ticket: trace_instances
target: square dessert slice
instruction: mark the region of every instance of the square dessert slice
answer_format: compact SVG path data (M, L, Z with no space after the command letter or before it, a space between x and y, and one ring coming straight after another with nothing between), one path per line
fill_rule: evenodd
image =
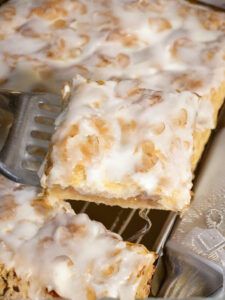
M68 203L61 201L50 204L42 198L38 198L35 189L9 183L8 187L4 186L8 184L5 179L0 178L0 270L0 298L6 300L35 299L50 300L48 299L85 300L102 299L106 297L128 300L141 299L147 297L149 293L149 282L154 271L154 263L156 256L153 252L149 252L144 246L122 241L120 236L109 231L99 222L91 221L85 213L76 215Z
M192 185L192 166L191 161L194 154L193 149L195 128L199 105L199 96L189 92L164 92L150 90L144 81L139 80L91 81L80 78L74 79L74 86L70 102L57 121L57 128L52 140L52 146L48 158L46 169L41 181L42 185L50 196L64 199L85 200L104 203L110 205L119 205L123 207L144 208L156 208L180 211L189 205L190 197L190 192Z

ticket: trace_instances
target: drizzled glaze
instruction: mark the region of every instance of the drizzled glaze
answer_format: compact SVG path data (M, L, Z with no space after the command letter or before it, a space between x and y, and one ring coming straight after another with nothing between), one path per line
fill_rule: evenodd
M0 82L6 87L27 89L46 89L58 90L59 83L78 74L94 79L129 78L148 78L148 88L159 90L186 90L195 92L201 95L207 95L212 88L216 88L224 79L225 63L224 59L225 37L225 13L220 13L179 0L128 0L124 1L116 0L103 1L99 0L83 1L59 0L20 1L10 0L0 8L0 57L1 65Z
M101 0L85 1L58 0L20 1L10 0L0 8L0 50L1 70L0 81L3 87L26 89L41 89L55 90L58 83L71 78L77 73L89 78L99 80L117 79L138 80L148 89L164 91L162 93L178 91L188 91L196 93L201 96L194 129L199 130L210 129L214 127L214 111L209 94L219 87L224 80L225 64L224 56L225 38L224 13L220 13L204 8L189 4L185 1L150 0L127 1L111 0L106 2ZM173 175L173 191L178 181L182 181L182 186L190 180L190 174L178 179ZM125 196L137 195L137 189L143 190L143 179L141 185L129 191ZM156 181L147 193L152 193L156 187ZM82 175L82 167L78 166L76 172ZM171 185L169 189L164 191L162 195L168 195ZM196 106L190 101L189 110ZM187 184L188 190L191 184Z
M51 294L58 295L59 299L78 300L92 300L107 297L126 299L134 299L139 285L146 268L151 267L155 259L154 253L149 253L143 246L127 244L117 235L106 230L102 224L90 220L86 214L76 215L66 202L55 203L54 207L49 207L43 199L39 201L35 199L37 195L35 189L16 186L1 178L0 187L0 261L7 269L14 269L18 277L25 281L29 282L28 291L28 298L33 300L38 299L49 299Z
M147 206L147 199L156 199L164 208L181 210L189 202L192 176L190 160L193 152L193 132L195 128L197 114L199 106L199 97L189 92L174 93L148 90L146 83L139 80L133 80L97 82L88 82L79 77L74 83L74 91L69 104L67 108L58 120L56 132L53 137L53 148L51 154L52 166L47 177L43 176L42 185L50 189L55 185L59 185L63 188L71 186L81 194L96 195L108 198L123 198L129 207L129 197L140 197L139 202L145 201ZM107 199L103 200L107 205Z

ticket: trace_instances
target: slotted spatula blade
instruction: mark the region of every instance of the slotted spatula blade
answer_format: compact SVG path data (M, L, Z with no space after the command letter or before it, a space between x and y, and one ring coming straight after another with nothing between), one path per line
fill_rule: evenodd
M60 96L46 93L19 93L4 91L0 93L0 105L12 112L14 116L14 120L6 140L0 154L0 172L11 180L22 183L37 186L41 185L37 172L40 167L48 148L51 137L54 130L54 122L61 110L61 103Z

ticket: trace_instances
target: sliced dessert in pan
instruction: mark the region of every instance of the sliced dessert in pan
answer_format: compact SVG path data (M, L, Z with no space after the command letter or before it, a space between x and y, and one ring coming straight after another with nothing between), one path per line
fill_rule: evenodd
M0 205L0 295L4 300L21 299L41 299L92 300L106 298L119 298L125 300L130 300L146 298L149 293L149 285L154 269L155 254L149 251L142 245L123 242L120 236L109 231L99 222L91 221L86 214L75 214L68 203L59 201L52 206L43 199L37 198L36 191L32 188L26 188L16 185L5 188L6 181L1 179Z
M108 27L107 37L90 57L85 58L82 64L90 73L89 77L96 80L140 78L145 81L148 89L167 91L187 91L195 93L202 98L201 105L198 112L198 120L195 133L194 144L194 153L192 159L193 169L198 161L212 129L215 125L218 111L225 98L225 13L221 12L185 1L172 1L160 0L140 1L118 1L116 9L112 4L110 20L116 19L114 26Z
M152 89L154 85L168 87L168 81L160 78L158 82L154 81L155 75L171 74L169 82L173 83L173 74L177 77L177 72L183 75L187 73L191 75L191 84L186 84L186 78L182 76L182 84L176 84L192 91L197 90L200 82L199 76L203 75L204 83L210 88L219 86L224 77L217 74L224 64L225 14L211 9L182 0L132 0L128 1L114 0L103 1L99 0L90 1L86 0L39 0L21 1L9 0L0 6L0 85L4 88L11 89L59 92L62 82L71 78L77 74L94 79L105 79L130 77L151 76Z
M183 1L109 1L106 5L92 6L95 27L102 36L87 56L83 56L78 65L88 72L77 72L92 80L80 86L73 96L72 103L60 118L65 120L59 124L53 143L46 173L41 182L51 195L55 194L61 198L80 199L127 207L142 207L166 209L181 211L188 206L190 199L191 182L194 168L198 162L211 131L215 127L217 115L225 97L225 46L224 13L219 12ZM137 108L138 105L145 107L146 93L151 98L159 97L162 101L148 107L149 118L144 118ZM185 119L183 127L173 121L174 114ZM105 82L104 86L99 85L97 95L92 92L95 79L98 83ZM118 100L124 99L126 104L122 118ZM100 98L107 88L106 100ZM164 103L173 103L169 109ZM114 84L119 85L115 89L109 86ZM76 100L78 107L73 110ZM104 134L105 142L101 141ZM156 126L156 131L150 128ZM95 34L90 30L90 35Z
M137 80L91 81L80 78L75 79L72 95L68 105L57 121L57 128L52 140L52 145L43 177L41 182L49 196L64 199L86 200L125 207L144 208L156 208L182 211L189 203L192 184L192 159L196 125L201 101L197 95L189 92L167 92L150 90L144 80Z

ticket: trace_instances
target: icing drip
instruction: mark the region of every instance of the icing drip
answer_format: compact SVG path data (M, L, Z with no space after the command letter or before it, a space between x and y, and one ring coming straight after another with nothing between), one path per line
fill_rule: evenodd
M142 277L138 276L139 272L152 265L156 256L140 245L129 244L122 241L121 237L109 231L100 223L90 220L87 215L83 214L76 215L68 203L64 202L57 202L51 207L42 199L37 199L37 192L34 188L22 187L9 182L1 177L0 182L0 261L8 269L14 269L18 277L29 282L28 295L30 299L46 299L53 293L62 299L75 300L85 300L100 299L104 297L120 298L123 300L135 298L140 281Z

